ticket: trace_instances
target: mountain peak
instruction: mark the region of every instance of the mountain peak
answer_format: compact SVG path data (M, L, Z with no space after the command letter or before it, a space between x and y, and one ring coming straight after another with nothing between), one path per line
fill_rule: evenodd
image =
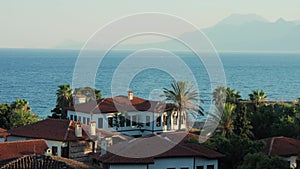
M277 23L284 23L288 22L284 19L280 17L280 18L275 21Z
M237 25L241 25L246 23L255 22L267 22L269 21L264 18L258 15L254 14L231 14L231 15L225 18L218 23L218 24L222 24Z

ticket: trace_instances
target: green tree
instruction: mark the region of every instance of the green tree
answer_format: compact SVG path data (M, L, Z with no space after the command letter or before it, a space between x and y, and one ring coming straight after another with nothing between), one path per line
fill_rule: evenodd
M208 140L208 141L204 143L204 146L215 150L225 155L225 157L221 159L220 160L220 168L225 169L235 169L240 165L242 164L243 160L244 157L249 153L257 153L262 151L265 145L263 142L259 141L253 141L245 137L238 136L233 134L228 138L224 137L220 135L216 135Z
M253 137L253 134L251 130L253 129L251 122L248 118L247 113L247 106L243 103L239 103L237 106L236 113L236 117L233 123L234 127L234 133L243 137Z
M14 109L11 117L10 122L11 123L10 126L11 128L24 126L35 122L39 121L37 115L32 113L29 111L24 110L20 109Z
M67 117L66 113L64 112L64 108L72 105L72 90L70 86L71 85L65 84L61 84L60 86L59 84L56 94L57 98L56 103L56 107L50 112L53 112L52 117L53 118L59 118L66 119Z
M203 101L200 99L200 95L194 87L194 86L188 84L188 82L184 81L179 81L171 83L171 89L164 88L164 95L163 95L166 99L167 101L171 101L176 106L179 113L179 121L178 130L181 130L181 125L183 121L183 116L187 117L187 112L190 111L199 111L199 109L200 105L198 103Z
M74 95L83 95L87 97L87 102L91 100L100 100L102 96L101 94L101 90L98 90L94 88L90 87L82 87L74 89Z
M254 110L257 111L257 107L262 106L262 105L267 98L267 96L266 96L264 91L262 90L259 91L258 88L257 90L253 90L251 94L249 94L249 99L253 102L254 106Z
M229 103L225 103L224 110L220 120L219 123L218 129L220 130L222 136L228 137L233 134L234 127L234 123L233 123L235 119L235 111L236 105L234 104Z
M0 127L3 128L8 129L10 128L10 124L11 110L11 105L9 104L0 104Z
M241 98L240 92L235 90L228 87L222 86L218 86L213 92L213 100L215 104L221 104L225 102L228 103L237 103Z
M261 153L248 153L244 158L244 160L242 164L237 168L240 169L290 169L289 163L281 157L275 156L268 157L268 156Z
M240 92L235 90L228 87L226 89L226 102L229 103L238 103L236 102L240 101L241 97Z
M18 127L30 124L31 123L39 121L37 115L31 112L30 106L28 102L24 99L17 99L17 100L13 102L10 104L0 104L0 127L7 129L13 128L14 127Z

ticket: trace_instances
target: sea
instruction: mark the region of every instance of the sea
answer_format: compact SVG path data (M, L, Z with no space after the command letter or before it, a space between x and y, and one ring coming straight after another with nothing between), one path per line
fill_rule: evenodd
M57 86L61 84L72 84L73 80L73 75L77 59L80 52L79 50L32 49L0 49L0 103L10 103L18 98L25 98L29 103L33 112L43 119L52 114L51 111L56 105L56 94ZM219 55L225 74L227 86L241 92L242 98L247 99L249 94L255 89L264 90L269 100L282 101L291 101L300 98L300 53L268 52L221 52ZM134 90L134 95L140 97L148 99L159 99L160 92L165 88L171 88L170 83L175 80L168 72L150 67L146 67L131 77L128 89ZM112 51L107 54L99 65L95 77L95 82L94 87L101 90L103 97L112 97L112 78L120 65L132 52L130 51ZM201 97L204 102L202 107L207 111L211 101L211 95L212 91L210 79L204 65L199 58L192 53L186 52L179 52L175 54L186 64L193 74L194 74ZM180 70L181 66L174 63L172 58L160 60L164 54L155 54L143 57L157 57L157 62L163 62L167 65L171 65ZM132 65L140 64L139 62L131 61ZM126 94L127 90L119 93ZM121 77L126 79L126 74ZM127 65L129 70L131 65Z

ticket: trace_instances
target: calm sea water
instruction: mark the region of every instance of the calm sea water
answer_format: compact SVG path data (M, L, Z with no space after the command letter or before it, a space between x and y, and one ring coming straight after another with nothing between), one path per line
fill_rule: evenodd
M38 114L41 119L51 114L50 111L55 106L57 85L65 83L71 84L74 68L79 51L70 50L10 49L0 49L0 103L9 103L18 98L24 98L29 101L33 111ZM221 53L220 55L224 68L228 86L241 92L243 98L247 98L249 93L255 89L263 89L271 100L293 100L300 97L300 54L274 53ZM153 69L147 69L135 76L129 87L134 90L135 95L144 98L150 98L151 92L155 89L169 88L172 78L167 73ZM111 78L115 70L128 52L111 52L103 61L96 76L96 88L101 89L104 97L111 97ZM203 107L205 108L209 105L211 96L210 82L206 72L199 59L192 55L187 53L178 53L181 57L194 73L199 85L199 87L204 103ZM166 64L172 64L172 59Z

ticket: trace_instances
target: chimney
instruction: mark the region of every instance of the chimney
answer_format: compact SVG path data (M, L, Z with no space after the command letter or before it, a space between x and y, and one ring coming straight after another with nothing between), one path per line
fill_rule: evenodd
M90 121L89 131L90 135L95 136L96 134L96 122L93 120Z
M80 123L81 122L77 122L75 126L75 136L78 137L82 137L82 127Z
M128 98L129 100L133 100L133 92L134 91L130 90L128 92Z
M107 150L107 143L105 139L104 138L101 142L101 156L105 155Z

